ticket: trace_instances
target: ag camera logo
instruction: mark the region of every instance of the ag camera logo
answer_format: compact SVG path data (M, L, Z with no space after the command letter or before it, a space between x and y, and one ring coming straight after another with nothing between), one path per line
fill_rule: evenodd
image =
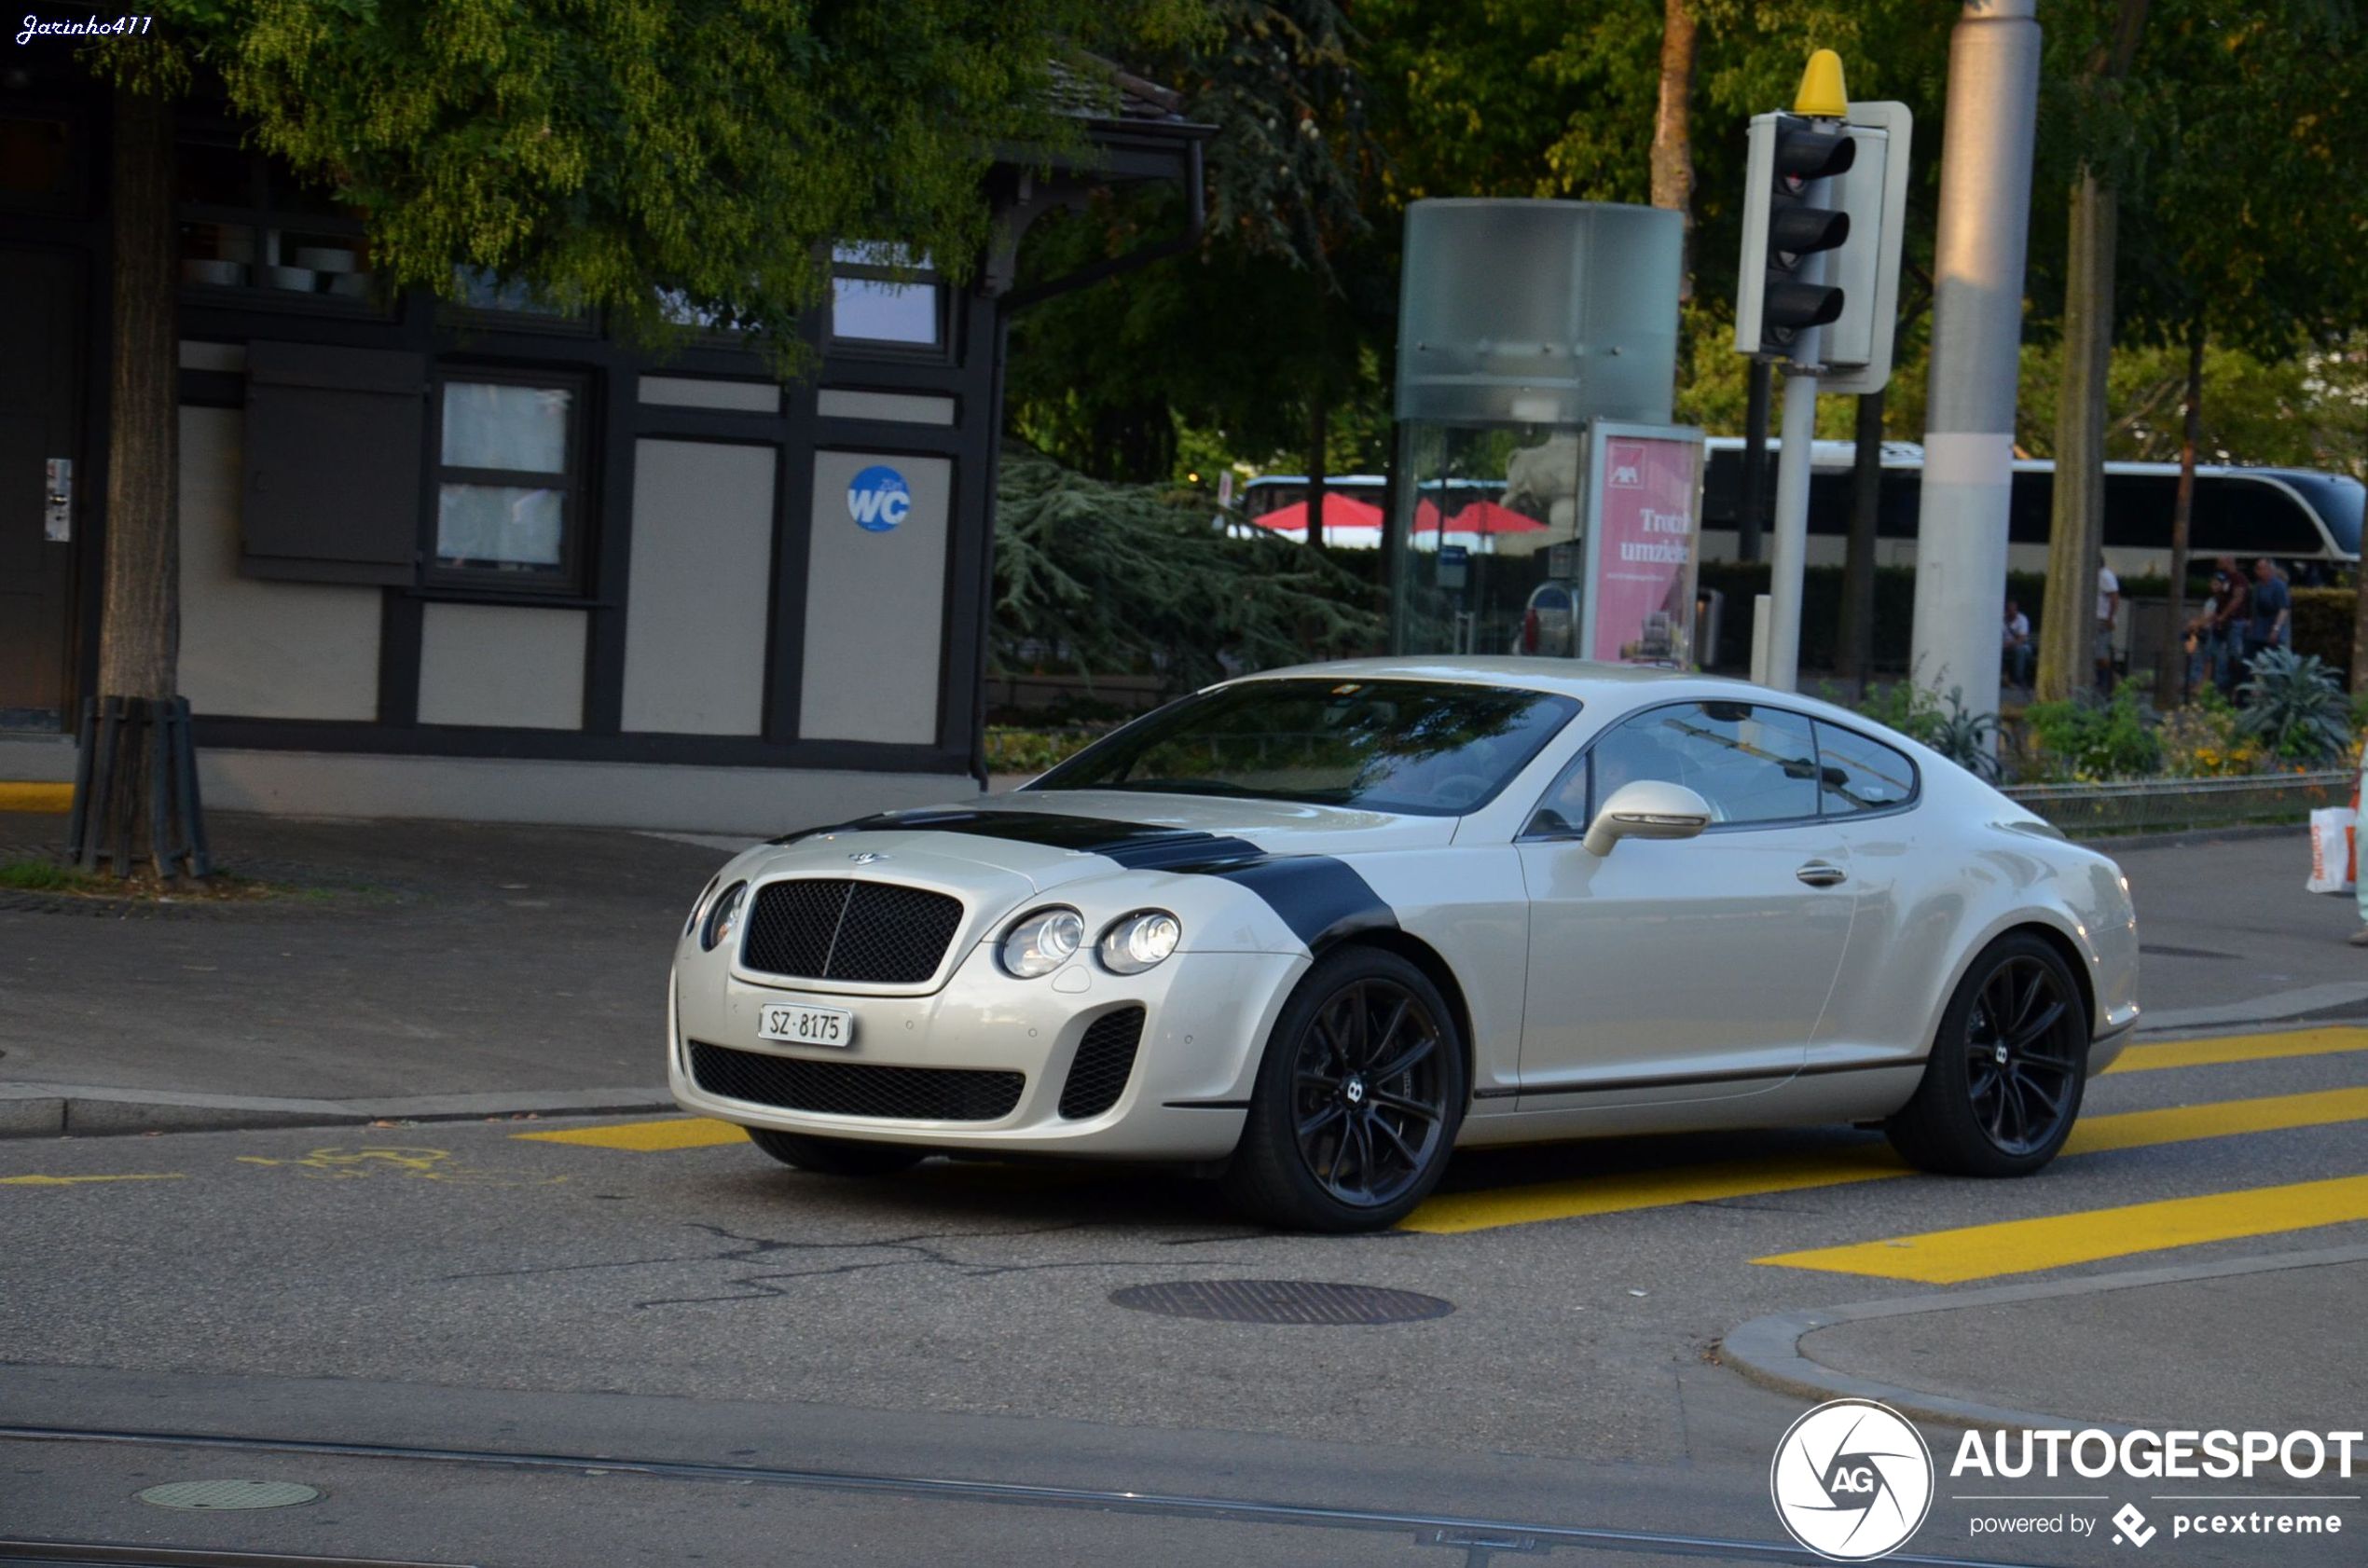
M911 510L912 495L906 480L895 468L875 464L860 471L850 482L847 496L849 514L858 526L869 532L888 532L905 521Z
M1779 1442L1770 1470L1771 1497L1781 1522L1796 1541L1816 1555L1838 1561L1864 1561L1885 1556L1906 1543L1922 1524L1934 1497L1935 1470L1930 1451L1913 1425L1886 1406L1868 1400L1842 1399L1822 1404L1797 1420Z

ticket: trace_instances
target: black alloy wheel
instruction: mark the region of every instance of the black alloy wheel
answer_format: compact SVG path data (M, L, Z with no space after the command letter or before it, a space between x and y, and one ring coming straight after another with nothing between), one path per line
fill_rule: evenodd
M1244 1136L1226 1178L1237 1201L1262 1218L1295 1228L1329 1231L1380 1230L1398 1220L1426 1196L1444 1169L1466 1098L1462 1048L1449 1011L1434 985L1410 962L1379 949L1353 948L1329 956L1307 975L1277 1021Z
M1976 956L1944 1013L1934 1049L1914 1098L1885 1127L1893 1144L1912 1164L1939 1173L1989 1176L2029 1175L2049 1162L2070 1135L2082 1103L2092 1032L2078 983L2056 947L2033 931L2004 935Z
M2028 956L2013 956L1996 966L1983 984L1963 1033L1969 1094L1976 1121L1992 1144L2008 1156L2026 1156L2059 1141L2075 1101L2086 1045L2086 1031L2076 1027L2077 1002L2056 967Z

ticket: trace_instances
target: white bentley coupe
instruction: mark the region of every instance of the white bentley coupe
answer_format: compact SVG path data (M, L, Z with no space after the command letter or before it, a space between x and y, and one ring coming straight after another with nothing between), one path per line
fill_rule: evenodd
M1879 1121L1903 1156L1932 1171L2002 1176L2038 1171L2068 1137L2088 1077L2109 1066L2137 1022L2138 933L2120 871L1936 753L1842 708L1727 679L1551 660L1377 659L1280 670L1217 685L1135 721L1017 791L805 831L743 852L702 892L682 931L670 983L669 1081L681 1106L744 1126L762 1150L809 1171L884 1175L940 1151L1165 1162L1217 1175L1248 1212L1282 1226L1344 1231L1391 1225L1431 1191L1455 1147L1680 1130Z

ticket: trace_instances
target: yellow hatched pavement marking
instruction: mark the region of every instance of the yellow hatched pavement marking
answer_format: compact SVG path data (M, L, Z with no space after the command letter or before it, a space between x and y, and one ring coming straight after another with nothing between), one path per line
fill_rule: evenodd
M513 1135L517 1139L642 1151L661 1151L712 1147L746 1141L747 1135L741 1127L710 1118L677 1118L558 1131L544 1131Z
M2368 1220L2368 1176L2350 1176L2010 1221L1760 1258L1756 1263L1941 1285L2054 1269L2136 1254Z
M186 1179L184 1172L142 1174L75 1176L24 1175L0 1177L0 1185L54 1187L100 1183Z
M2326 1027L2276 1033L2205 1038L2130 1046L2108 1070L2107 1074L2311 1056L2368 1050L2368 1027Z
M68 783L0 781L0 811L57 814L68 812L71 808L73 786Z
M1913 1174L1886 1146L1860 1146L1847 1149L1755 1161L1739 1161L1433 1197L1403 1222L1401 1229L1434 1233L1455 1233L1550 1220L1882 1179ZM2356 1088L2082 1118L2063 1149L2067 1155L2082 1155L2232 1135L2368 1121L2368 1088Z

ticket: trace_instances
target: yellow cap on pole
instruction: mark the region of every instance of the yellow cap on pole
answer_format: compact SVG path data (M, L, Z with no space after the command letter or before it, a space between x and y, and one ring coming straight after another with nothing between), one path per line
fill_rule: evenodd
M1835 50L1823 48L1814 51L1808 62L1795 102L1794 112L1810 117L1840 118L1847 115L1848 105L1841 58Z

